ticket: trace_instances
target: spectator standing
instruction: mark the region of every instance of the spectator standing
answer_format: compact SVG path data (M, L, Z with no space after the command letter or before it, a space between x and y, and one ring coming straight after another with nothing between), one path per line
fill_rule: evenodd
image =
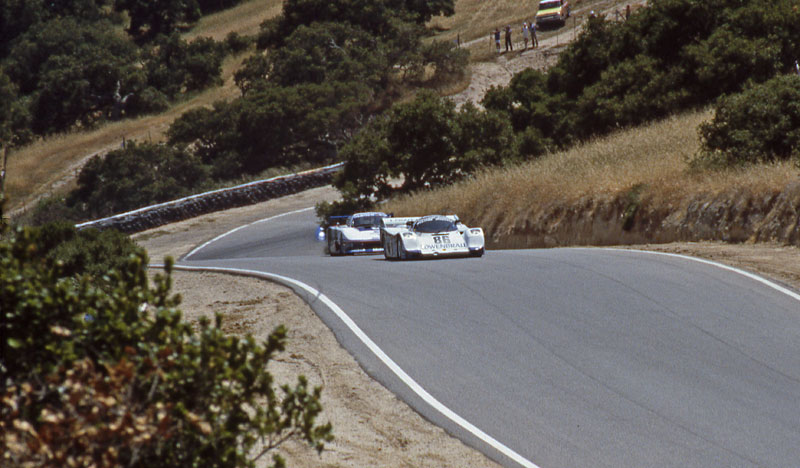
M511 51L513 51L512 34L512 30L510 25L507 25L505 31L505 48L506 52Z
M524 49L522 50L527 50L530 33L529 28L527 22L523 22L522 28L522 32L524 44Z
M501 34L499 27L495 29L494 36L497 53L500 54L501 50L500 48Z
M538 40L536 32L537 31L537 27L535 23L535 21L531 21L529 29L531 34L531 42L532 48L538 48L539 43Z

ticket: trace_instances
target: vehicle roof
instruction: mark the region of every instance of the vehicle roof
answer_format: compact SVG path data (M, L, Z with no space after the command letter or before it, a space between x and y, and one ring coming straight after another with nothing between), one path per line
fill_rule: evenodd
M458 222L458 217L455 215L428 215L421 217L417 220L416 220L415 224L419 224L424 222L436 220L444 220L454 222Z
M370 216L376 216L385 217L389 216L385 213L381 212L363 212L359 213L356 213L350 216L354 219L356 218Z

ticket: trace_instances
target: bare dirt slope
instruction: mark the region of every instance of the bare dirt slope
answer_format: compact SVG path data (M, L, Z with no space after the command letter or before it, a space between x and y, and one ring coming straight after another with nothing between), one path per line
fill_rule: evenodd
M225 316L224 327L232 334L250 334L263 339L277 324L284 324L290 329L288 349L269 368L279 383L291 383L299 373L307 376L312 383L323 386L324 412L320 420L333 422L336 440L320 455L302 444L290 443L281 449L290 467L488 467L497 465L424 419L383 387L368 377L349 353L340 347L334 336L307 305L285 287L261 280L215 274L175 272L173 290L183 296L182 310L189 321L218 312ZM134 239L147 249L153 261L160 261L166 254L177 258L187 253L194 247L237 226L285 212L303 208L318 201L334 199L338 194L330 186L271 201L205 216L162 227L136 235ZM716 243L683 243L639 246L648 249L703 257L755 272L800 291L800 248L766 244L736 245Z

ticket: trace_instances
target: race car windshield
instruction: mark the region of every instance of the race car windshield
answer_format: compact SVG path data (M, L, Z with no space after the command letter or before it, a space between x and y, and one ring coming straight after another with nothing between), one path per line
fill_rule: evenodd
M361 216L363 217L353 218L353 227L375 227L380 226L381 218L380 216Z
M551 1L547 2L543 2L539 4L539 10L544 10L556 8L560 7L560 2L558 1Z
M431 220L416 224L414 229L418 232L425 233L450 232L458 230L455 225L452 221L446 220Z

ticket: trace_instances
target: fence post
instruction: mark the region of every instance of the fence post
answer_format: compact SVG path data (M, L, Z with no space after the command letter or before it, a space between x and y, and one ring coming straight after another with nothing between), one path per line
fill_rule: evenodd
M3 163L2 168L0 172L0 200L5 200L5 183L7 167L7 147L4 143L2 146L3 159Z

